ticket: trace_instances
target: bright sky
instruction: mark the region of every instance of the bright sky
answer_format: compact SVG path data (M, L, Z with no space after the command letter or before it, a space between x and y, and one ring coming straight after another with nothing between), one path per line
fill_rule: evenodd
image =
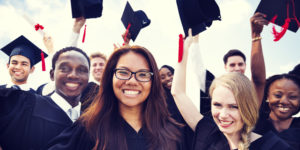
M66 46L69 40L74 20L71 17L70 0L0 0L0 16L1 20L0 37L0 47L4 46L8 43L21 35L25 36L42 49L45 50L41 35L36 32L33 27L28 24L22 16L25 13L32 17L37 23L41 24L45 27L45 31L53 37L56 51ZM215 21L210 28L200 34L200 45L204 63L211 72L218 76L225 72L222 59L224 54L231 49L239 49L245 53L247 58L247 68L246 73L249 77L250 71L249 61L251 45L250 24L249 20L258 5L259 1L254 2L251 0L217 0L221 13L222 21ZM159 67L165 64L175 66L178 55L178 35L183 32L175 0L138 0L140 1L129 0L134 10L143 10L151 20L151 24L142 30L135 42L130 44L140 45L145 47L150 50L156 59ZM95 51L100 51L108 55L113 51L113 43L123 43L121 35L125 30L120 20L126 3L126 0L104 0L102 18L87 20L87 31L85 43L81 44L81 34L78 46L89 54ZM300 34L287 31L286 35L278 42L273 42L273 38L271 32L272 24L265 27L262 36L263 49L268 76L274 74L287 72L300 62L300 54L299 50ZM35 72L31 74L28 82L34 87L50 81L49 74L51 63L47 59L47 71L41 72L41 64L37 64ZM6 64L9 58L5 58L4 54L0 53L0 68L1 72L0 77L0 84L6 83L10 79L6 68Z

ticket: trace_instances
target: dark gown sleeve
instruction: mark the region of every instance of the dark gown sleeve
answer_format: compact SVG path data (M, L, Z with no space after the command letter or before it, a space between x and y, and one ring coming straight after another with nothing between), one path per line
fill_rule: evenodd
M230 148L228 143L224 135L223 134L218 128L214 121L209 118L204 116L198 123L196 127L194 140L194 144L193 149L196 150L229 150Z
M184 125L181 129L180 127L179 129L182 135L182 145L183 149L190 150L192 149L193 140L194 134L193 130L189 127L183 118L177 106L171 93L169 89L164 88L166 97L168 111L169 111L173 119L174 119L179 123L183 124Z
M34 102L34 97L32 97L25 92L20 90L15 90L11 88L0 89L0 145L1 145L3 149L11 149L18 148L17 141L19 145L20 144L24 144L26 145L23 141L26 131L24 131L24 127L22 127L22 123L26 124L31 120L27 119L31 116L35 103Z
M72 122L63 110L53 102L50 98L31 93L27 91L8 89L1 89L0 92L0 143L1 147L5 150L37 150L41 148L47 144L49 140L56 136L67 127L71 126Z
M280 138L275 134L271 131L268 131L267 133L260 138L253 142L251 144L249 149L252 150L293 150L293 148L283 140Z
M48 143L47 147L43 148L45 149L50 150L90 150L94 147L95 143L95 142L88 134L85 128L80 122L81 121L76 121L72 126L66 129L60 134Z

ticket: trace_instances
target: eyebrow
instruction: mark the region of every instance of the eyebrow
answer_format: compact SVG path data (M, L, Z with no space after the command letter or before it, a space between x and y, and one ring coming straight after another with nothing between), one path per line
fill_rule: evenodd
M125 69L131 71L133 71L127 67L123 66L118 66L120 67L116 67L120 69ZM148 71L149 72L151 70L147 69L140 69L136 71Z

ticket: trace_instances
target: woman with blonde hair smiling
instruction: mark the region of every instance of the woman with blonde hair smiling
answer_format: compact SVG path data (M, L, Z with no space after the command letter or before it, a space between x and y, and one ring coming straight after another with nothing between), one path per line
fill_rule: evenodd
M185 90L186 78L186 66L188 49L195 38L191 37L191 30L190 32L190 36L187 37L184 44L184 53L182 62L178 63L176 69L173 81L172 90L171 90L177 105L183 117L187 123L195 132L194 149L197 150L228 150L232 149L245 150L253 150L262 149L266 150L270 149L274 150L279 149L277 150L289 149L289 145L275 135L271 131L263 136L253 133L252 131L257 121L259 114L259 107L256 92L252 83L247 77L239 73L228 73L214 80L210 88L210 95L212 99L211 106L212 119L211 119L200 114L187 95Z

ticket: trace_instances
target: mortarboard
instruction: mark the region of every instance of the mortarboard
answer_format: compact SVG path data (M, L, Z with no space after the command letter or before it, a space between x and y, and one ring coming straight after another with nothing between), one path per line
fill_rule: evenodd
M188 29L192 27L192 34L193 36L198 34L203 31L206 30L206 27L210 27L212 23L212 21L217 20L221 20L220 11L218 6L215 0L176 0L177 4L178 10L183 28L186 36L188 35Z
M266 19L280 26L288 26L288 30L295 32L297 32L298 29L300 25L299 19L300 21L300 1L298 0L261 0L261 1L257 8L255 12L259 12L265 14L266 14ZM286 23L286 19L290 19L289 25L285 25Z
M30 60L31 66L33 66L42 60L41 51L45 59L48 55L30 41L25 37L22 35L16 39L8 44L2 48L1 49L2 51L10 57L16 55L21 55L28 58Z
M149 25L151 21L150 21L146 15L142 10L134 11L133 10L129 3L130 2L127 2L122 16L121 21L122 21L124 26L128 29L129 28L130 37L134 42L141 29Z
M102 13L103 5L102 0L71 0L72 18L76 18L83 17L87 19L92 18L94 18L101 17Z

